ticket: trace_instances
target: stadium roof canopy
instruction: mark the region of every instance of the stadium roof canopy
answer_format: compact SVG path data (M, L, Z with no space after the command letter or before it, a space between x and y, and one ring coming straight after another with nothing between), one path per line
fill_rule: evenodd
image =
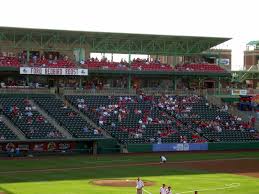
M259 43L258 39L257 41L251 41L246 44L249 46L255 46L259 44Z
M160 55L172 56L173 55L188 55L199 54L203 51L207 50L224 42L230 40L230 38L210 37L177 36L165 35L137 34L120 33L100 32L75 31L59 30L39 29L4 27L0 27L0 48L10 48L31 50L33 49L54 50L58 51L67 50L72 50L75 48L87 48L90 52L111 53L141 54Z

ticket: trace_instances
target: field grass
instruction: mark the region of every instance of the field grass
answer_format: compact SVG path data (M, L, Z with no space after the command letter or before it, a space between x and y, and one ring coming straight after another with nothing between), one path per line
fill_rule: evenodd
M192 190L224 187L225 184L240 183L240 187L222 190L198 192L204 194L259 194L259 179L250 177L224 173L214 173L205 171L181 169L170 167L163 167L159 165L149 165L149 163L158 163L159 159L159 154L151 154L143 155L110 155L94 157L92 156L75 156L51 157L28 160L0 160L0 190L8 194L101 194L130 194L135 193L135 187L109 187L92 185L91 181L95 179L135 179L139 175L143 180L154 181L155 185L146 187L152 194L159 193L159 188L162 183L172 186L174 191L179 192L190 191ZM253 152L242 152L238 153L214 153L202 154L194 153L166 154L169 161L206 160L240 158L255 158L259 159L259 153ZM141 165L133 166L136 163L141 163Z

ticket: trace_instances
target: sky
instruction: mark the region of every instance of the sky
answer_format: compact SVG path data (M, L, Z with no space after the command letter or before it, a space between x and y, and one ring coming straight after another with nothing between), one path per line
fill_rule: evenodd
M243 52L246 48L246 43L252 40L259 40L258 19L258 14L259 0L158 0L72 0L46 0L42 1L30 0L10 0L6 1L1 1L0 26L21 27L71 30L94 31L117 32L153 34L200 36L229 37L233 38L220 47L225 48L232 49L232 70L243 69Z

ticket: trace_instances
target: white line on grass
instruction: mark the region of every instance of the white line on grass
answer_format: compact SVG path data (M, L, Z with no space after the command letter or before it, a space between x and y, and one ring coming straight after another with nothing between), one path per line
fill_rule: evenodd
M152 193L144 189L142 189L145 193L152 194Z

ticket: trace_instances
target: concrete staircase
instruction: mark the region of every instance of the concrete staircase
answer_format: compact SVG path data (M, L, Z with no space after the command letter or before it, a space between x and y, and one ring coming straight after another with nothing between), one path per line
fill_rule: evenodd
M32 100L30 100L30 104L35 107L36 107L36 109L45 119L46 117L46 120L56 128L62 135L68 139L72 139L73 137L70 133L56 122L56 120L51 117L42 109Z
M10 129L11 129L18 138L20 140L26 140L26 138L23 132L18 129L6 116L2 115L0 116L3 123Z
M63 97L57 96L56 97L63 101L67 101L68 103L69 108L70 108L77 113L85 120L94 128L99 130L102 131L102 134L105 135L106 138L112 138L114 137L110 137L112 136L104 130L98 126L89 118L84 114L76 108L68 101Z

